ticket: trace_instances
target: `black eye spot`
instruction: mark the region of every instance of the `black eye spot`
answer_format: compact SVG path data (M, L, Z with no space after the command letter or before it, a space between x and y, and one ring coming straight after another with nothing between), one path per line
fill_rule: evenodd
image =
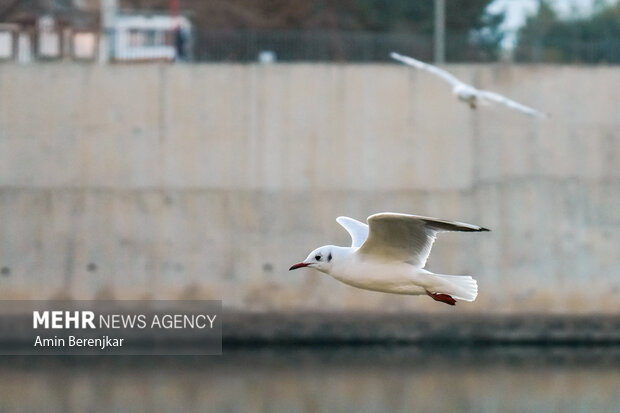
M321 259L321 255L316 255L315 258L315 260L320 261Z
M332 259L332 256L331 251L328 256L328 261L329 263Z

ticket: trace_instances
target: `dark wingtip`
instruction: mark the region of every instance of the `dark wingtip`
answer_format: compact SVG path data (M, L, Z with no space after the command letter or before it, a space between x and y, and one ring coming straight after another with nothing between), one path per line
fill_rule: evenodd
M478 231L483 232L490 232L491 230L487 228L481 227L480 227Z

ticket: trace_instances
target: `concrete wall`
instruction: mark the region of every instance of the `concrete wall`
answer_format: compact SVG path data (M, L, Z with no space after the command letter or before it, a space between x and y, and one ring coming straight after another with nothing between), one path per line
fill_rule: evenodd
M620 67L509 66L452 66L448 68L465 80L552 113L550 120L540 121L500 107L474 111L455 101L442 81L399 65L272 65L97 66L52 64L29 66L0 65L0 299L95 298L223 298L225 306L253 310L383 310L456 311L425 297L395 296L352 289L312 270L286 271L318 245L349 243L348 235L333 221L340 214L362 219L376 211L401 211L469 222L491 227L492 233L440 235L429 261L431 271L472 275L480 282L478 301L457 305L459 312L617 312L620 307L620 119Z

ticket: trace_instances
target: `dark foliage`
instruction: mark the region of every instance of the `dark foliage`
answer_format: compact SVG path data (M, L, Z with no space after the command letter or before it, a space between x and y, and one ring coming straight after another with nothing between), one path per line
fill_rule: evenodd
M528 19L525 26L520 30L518 46L516 50L516 59L520 61L552 62L609 63L620 63L620 3L602 8L589 17L574 19L560 19L546 1L542 1L538 13Z

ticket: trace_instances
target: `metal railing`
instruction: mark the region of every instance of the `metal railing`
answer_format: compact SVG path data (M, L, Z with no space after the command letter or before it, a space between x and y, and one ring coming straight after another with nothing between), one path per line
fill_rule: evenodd
M249 62L258 60L262 52L271 51L278 61L372 62L389 61L389 51L395 51L416 56L423 60L433 60L433 37L429 35L418 35L394 33L355 32L333 31L243 31L221 30L193 30L193 58L197 61L226 61ZM468 34L447 36L446 53L448 61L492 61L497 59L496 53L487 47L473 42Z
M592 64L616 64L620 63L620 39L609 38L604 40L596 41L591 41L573 40L569 42L545 43L534 44L533 46L517 46L514 52L514 60L518 62L533 63L569 63Z
M23 61L57 61L62 60L123 62L127 63L150 61L239 62L244 63L260 61L297 62L378 62L389 61L389 52L394 51L431 62L434 58L433 36L401 33L350 32L344 31L300 31L212 30L195 29L185 33L181 40L173 31L161 36L146 36L146 44L122 48L121 35L113 31L106 34L107 49L99 49L101 33L69 31L67 36L61 33L55 38L66 43L58 46L59 54L54 60L39 52L41 37L36 33L8 30L6 26L3 31L3 51L0 61L15 60L24 55L19 46L27 39L28 49L32 56ZM494 62L501 59L510 61L528 63L552 63L615 64L620 63L620 39L611 38L599 41L589 42L575 40L556 44L536 42L518 46L509 54L497 45L471 33L447 33L445 40L446 62ZM108 53L107 59L97 59L99 53ZM161 40L161 44L153 44L152 38ZM19 35L22 41L17 42Z

